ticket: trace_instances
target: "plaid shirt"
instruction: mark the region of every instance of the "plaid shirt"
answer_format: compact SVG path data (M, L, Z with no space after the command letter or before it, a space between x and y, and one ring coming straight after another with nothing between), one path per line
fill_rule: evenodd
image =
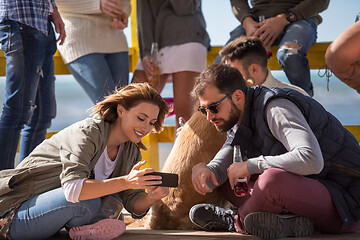
M48 18L50 14L50 9L56 6L54 0L51 0L51 5L49 0L0 0L0 22L6 20L13 20L34 28L40 31L46 35L48 35Z

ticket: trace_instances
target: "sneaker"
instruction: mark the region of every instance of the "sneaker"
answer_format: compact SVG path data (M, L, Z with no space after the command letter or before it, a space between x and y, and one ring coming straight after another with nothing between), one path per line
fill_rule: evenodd
M80 240L110 240L115 238L119 236L123 233L124 233L126 226L124 222L120 220L114 219L103 219L93 224L76 227L72 227L69 232L69 235L71 239Z
M221 208L212 204L197 204L190 209L189 213L189 217L192 222L199 227L205 230L210 231L226 231L235 232L234 223L234 216L238 213L230 209Z
M273 239L287 237L304 237L312 235L314 228L313 221L309 218L301 216L295 215L280 215L267 212L255 212L247 215L244 220L244 226L248 233L255 235L263 239Z

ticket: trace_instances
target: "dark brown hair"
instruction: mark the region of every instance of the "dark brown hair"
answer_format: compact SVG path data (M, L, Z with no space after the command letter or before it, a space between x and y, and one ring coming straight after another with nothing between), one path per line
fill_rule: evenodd
M267 67L267 52L261 40L256 37L252 37L242 36L237 38L229 43L221 49L219 53L222 58L222 62L226 62L224 61L228 60L232 61L237 60L241 60L245 69L248 69L249 66L254 63L259 65L261 68L266 69Z
M241 74L237 69L225 64L212 64L205 69L196 79L194 86L190 95L195 99L199 98L198 97L203 95L206 89L210 84L218 88L221 93L227 94L239 89L246 94L248 88Z

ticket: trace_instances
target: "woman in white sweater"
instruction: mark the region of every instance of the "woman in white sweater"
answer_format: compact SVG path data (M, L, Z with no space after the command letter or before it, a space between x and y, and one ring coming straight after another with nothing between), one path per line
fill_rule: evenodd
M127 27L129 14L131 9L129 0L55 0L66 27L67 37L63 45L58 45L58 49L70 71L94 103L101 100L106 95L117 87L128 85L129 66L128 53L128 47L125 35L122 30Z

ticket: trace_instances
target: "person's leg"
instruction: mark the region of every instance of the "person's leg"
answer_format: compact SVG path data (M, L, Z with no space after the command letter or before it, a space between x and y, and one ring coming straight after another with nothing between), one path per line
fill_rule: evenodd
M128 52L121 52L117 53L105 54L105 59L109 67L112 77L114 81L114 85L117 87L122 87L128 85L129 81L129 57Z
M179 119L179 117L183 117L186 121L188 121L193 113L194 103L190 96L190 93L194 85L195 81L195 79L199 74L198 72L182 71L184 72L179 72L172 74L173 76L173 84L174 100L176 119ZM179 127L177 122L176 120L177 127Z
M232 41L241 36L245 36L246 34L246 32L244 28L240 25L238 26L230 32L230 37L228 41L227 41L225 45ZM214 64L217 64L221 62L221 59L219 54L215 57Z
M244 219L248 214L256 212L268 212L277 214L284 213L289 213L307 217L313 220L316 229L322 232L331 233L338 232L342 225L341 220L334 205L331 197L326 187L318 181L308 178L287 172L276 168L272 168L265 171L260 175L254 185L251 196L245 203L238 208L238 217L236 221L237 230L243 228Z
M58 188L44 193L37 196L24 202L17 211L10 227L10 237L15 240L18 239L45 239L50 237L56 233L66 225L70 227L82 226L82 225L90 223L95 216L100 206L100 198L83 201L76 203L71 203L66 200L62 188Z
M51 125L51 121L56 115L55 83L53 54L54 56L56 49L55 37L50 21L49 24L49 36L43 40L42 50L42 54L44 57L42 64L38 69L40 73L40 80L38 86L35 103L35 108L31 118L30 123L26 123L21 136L19 161L21 162L24 158L30 154L33 149L45 139L47 130Z
M7 19L0 24L1 44L3 50L7 61L6 68L6 84L4 105L2 114L0 120L0 169L14 168L14 160L19 140L21 130L25 124L29 122L36 107L35 102L41 70L44 61L43 44L47 41L47 37L42 33L33 28L27 26Z
M313 87L310 76L310 69L307 57L306 56L312 44L316 42L317 34L317 26L314 20L310 18L306 19L300 20L289 25L285 30L281 40L279 44L277 55L279 62L290 82L290 83L300 87L304 89L309 95L313 96Z
M99 53L93 53L81 57L72 62L67 65L70 71L74 77L79 83L85 91L95 105L97 101L101 101L103 98L105 96L112 92L115 88L114 80L108 64L105 58L105 54Z

